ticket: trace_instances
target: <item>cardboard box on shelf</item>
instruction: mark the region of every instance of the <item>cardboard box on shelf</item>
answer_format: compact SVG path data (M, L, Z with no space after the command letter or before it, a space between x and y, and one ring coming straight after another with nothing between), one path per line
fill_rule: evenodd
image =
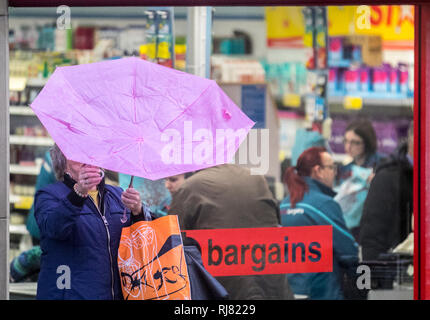
M373 36L357 35L352 36L345 37L345 43L351 45L360 46L362 51L361 54L363 63L368 66L375 67L382 65L382 40L380 36Z

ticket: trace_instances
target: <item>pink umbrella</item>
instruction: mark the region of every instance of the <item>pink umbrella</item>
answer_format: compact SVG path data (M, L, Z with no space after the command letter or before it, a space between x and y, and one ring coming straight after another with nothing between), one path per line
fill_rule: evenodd
M230 162L238 148L254 124L231 100L214 81L199 77L155 64L136 58L125 58L75 66L58 67L52 75L43 89L30 106L68 159L105 168L114 171L156 180L162 178Z

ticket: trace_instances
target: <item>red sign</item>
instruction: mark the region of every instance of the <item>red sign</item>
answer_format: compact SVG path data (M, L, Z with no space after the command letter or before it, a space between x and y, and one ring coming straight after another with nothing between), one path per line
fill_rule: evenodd
M276 274L322 272L332 272L333 259L332 236L332 226L307 226L301 227L248 228L234 229L219 229L189 230L183 231L187 237L195 239L201 245L203 263L208 272L215 276L257 275L262 274Z

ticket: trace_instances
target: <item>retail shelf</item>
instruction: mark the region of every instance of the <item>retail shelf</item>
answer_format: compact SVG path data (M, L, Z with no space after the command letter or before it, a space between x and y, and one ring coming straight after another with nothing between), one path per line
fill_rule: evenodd
M363 106L380 106L385 107L383 106L392 107L413 107L413 98L390 98L392 97L383 98L363 97ZM345 96L349 96L347 94L344 96L328 96L328 105L343 105Z
M12 203L16 203L20 201L20 197L19 195L11 194L10 194L9 198L9 202Z
M33 175L38 175L40 171L40 166L35 166L37 165L31 166L24 166L16 164L10 164L10 174L14 174Z
M29 78L27 81L27 86L40 87L42 87L47 83L48 79L40 78Z
M52 146L54 143L53 139L49 137L45 137L27 136L14 135L10 135L10 144L23 145L45 146Z
M9 286L10 299L13 300L31 300L36 299L37 286L37 282L19 282L17 283L10 283Z
M34 200L34 196L27 196L12 194L10 194L9 202L12 204L14 204L14 208L17 209L21 209L28 210L30 209L32 205Z
M12 234L18 234L25 235L29 234L29 233L25 225L23 224L13 225L15 224L10 224L9 227L9 232Z
M31 116L35 116L35 114L33 110L30 107L26 106L11 106L10 105L9 110L10 115L16 115Z
M140 7L99 7L95 8L87 7L73 7L73 18L95 18L130 19L142 19L144 10L154 7L142 6ZM244 20L260 20L264 21L265 17L264 12L264 7L255 7L251 6L245 7L232 7L215 7L213 15L213 19ZM57 18L58 14L55 7L49 8L19 8L9 7L9 16L12 18ZM185 7L176 6L174 9L174 18L180 20L187 20L187 8Z

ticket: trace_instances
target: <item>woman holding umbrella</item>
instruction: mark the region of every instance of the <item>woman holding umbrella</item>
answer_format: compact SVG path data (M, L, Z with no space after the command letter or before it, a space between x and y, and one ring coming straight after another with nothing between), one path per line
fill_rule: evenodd
M47 186L36 193L35 200L35 217L40 229L42 254L41 261L41 270L39 276L37 294L37 299L122 299L121 287L117 263L117 254L122 227L128 225L121 222L125 207L127 212L128 223L144 219L151 219L149 211L142 204L139 192L131 187L124 191L120 188L105 184L103 169L66 159L59 147L55 144L51 151L53 166L58 182Z

